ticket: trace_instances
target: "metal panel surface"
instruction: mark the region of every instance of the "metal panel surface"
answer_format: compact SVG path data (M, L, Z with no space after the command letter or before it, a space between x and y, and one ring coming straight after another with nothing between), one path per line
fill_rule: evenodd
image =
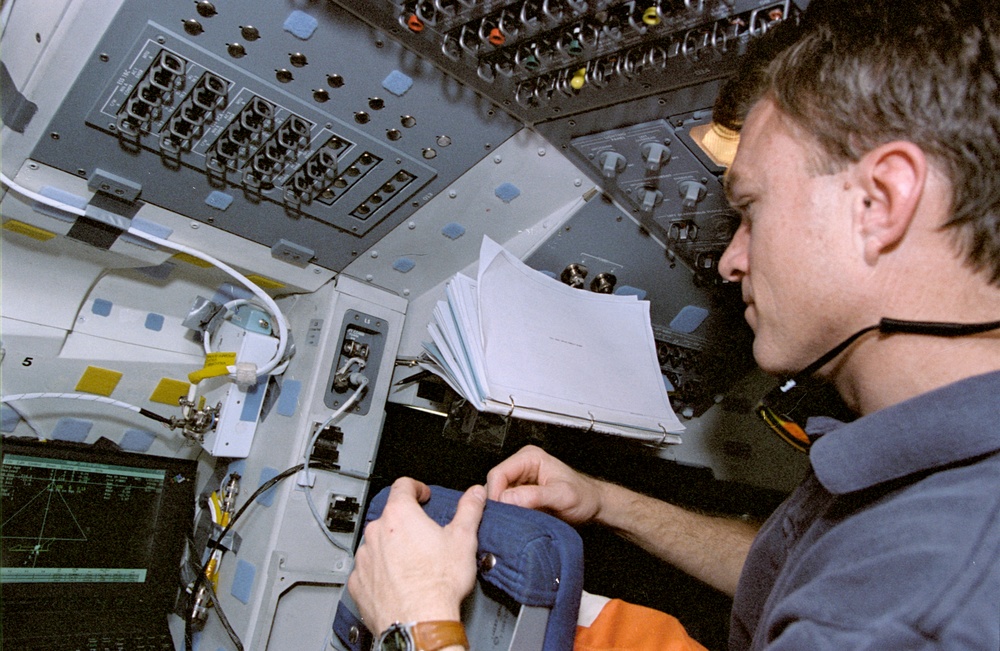
M100 169L140 185L140 199L272 248L279 259L293 249L288 263L311 262L337 272L517 130L517 122L479 101L472 93L335 5L259 2L171 3L131 0L122 6L73 83L31 155L35 160L87 179Z

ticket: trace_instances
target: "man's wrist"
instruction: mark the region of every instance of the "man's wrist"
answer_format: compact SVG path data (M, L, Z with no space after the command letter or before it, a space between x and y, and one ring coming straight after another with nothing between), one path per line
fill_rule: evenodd
M396 622L387 627L378 637L373 647L373 651L467 651L469 646L463 623L454 619L403 623Z

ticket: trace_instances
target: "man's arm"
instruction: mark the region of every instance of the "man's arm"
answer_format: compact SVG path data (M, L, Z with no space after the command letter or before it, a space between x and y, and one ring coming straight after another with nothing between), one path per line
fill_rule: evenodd
M699 514L651 497L636 493L620 486L601 481L597 483L601 493L601 508L593 520L607 526L623 537L656 556L729 595L733 595L751 544L757 531L757 526L736 519Z
M757 530L756 526L737 520L699 514L580 473L534 446L527 446L489 472L487 483L488 498L549 512L574 525L593 522L607 526L626 539L697 578L730 595L734 593L746 557Z

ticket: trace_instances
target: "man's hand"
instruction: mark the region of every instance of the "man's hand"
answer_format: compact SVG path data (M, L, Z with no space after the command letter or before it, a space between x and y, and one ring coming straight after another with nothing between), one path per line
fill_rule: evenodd
M460 603L472 590L476 576L477 534L486 500L486 492L482 486L472 486L458 502L456 514L450 524L442 528L424 513L420 504L430 498L430 489L424 484L410 478L401 478L394 483L380 518L368 524L363 541L355 556L355 567L348 582L348 588L368 628L376 635L396 621L460 620Z
M548 512L573 525L592 522L605 526L651 553L730 595L734 593L740 573L756 531L756 526L741 521L702 515L578 472L535 446L527 446L488 472L487 492L490 499Z
M596 518L601 508L601 482L574 470L538 447L528 445L492 469L487 475L487 491L490 499L527 508L548 512L573 525L583 524Z

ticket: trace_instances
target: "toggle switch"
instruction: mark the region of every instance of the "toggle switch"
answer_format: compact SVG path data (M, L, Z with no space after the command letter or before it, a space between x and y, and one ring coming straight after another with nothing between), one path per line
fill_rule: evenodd
M588 274L588 270L585 265L578 263L570 263L562 272L560 278L563 283L575 288L582 288L585 284L585 279Z
M601 166L602 174L605 178L612 179L625 170L627 164L626 159L622 155L612 151L605 151L600 154L598 160Z
M682 204L685 208L692 208L705 197L707 190L706 186L702 183L694 181L683 181L678 185L680 195L683 199Z
M613 293L618 278L612 273L608 272L603 272L596 275L590 284L590 288L592 292L604 294L609 294Z
M651 142L642 144L640 151L643 158L646 162L646 169L649 171L657 171L669 161L672 155L671 150L665 144Z
M642 203L640 207L643 212L648 213L652 213L653 209L663 201L663 195L661 191L653 188L644 188L640 193Z

